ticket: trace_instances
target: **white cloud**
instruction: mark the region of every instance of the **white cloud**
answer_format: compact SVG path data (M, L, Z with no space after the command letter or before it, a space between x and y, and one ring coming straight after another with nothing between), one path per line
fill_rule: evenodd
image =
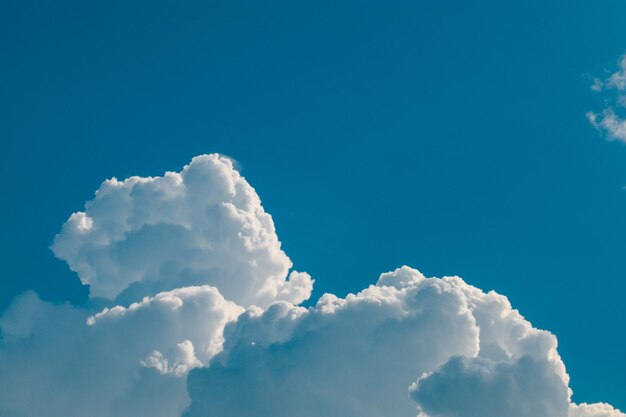
M192 368L206 364L213 355L221 350L223 326L243 312L242 308L224 299L214 287L189 287L162 293L125 308L119 306L105 310L93 316L87 310L64 305L54 305L42 301L33 293L28 293L16 300L12 306L3 316L0 325L4 341L0 346L0 373L5 381L12 381L0 388L0 415L10 410L26 416L136 416L135 411L142 410L139 415L162 416L178 416L188 403L184 375ZM141 403L129 393L148 389L149 401Z
M618 70L610 74L606 79L602 80L597 78L594 80L593 91L600 91L603 89L614 89L618 91L622 91L626 90L626 55L623 55L618 61Z
M595 92L607 91L609 94L607 102L612 103L618 108L626 106L626 76L626 54L618 60L618 70L612 73L604 79L595 78L591 89ZM593 112L587 112L586 116L592 125L597 129L605 134L609 140L619 140L626 143L626 120L614 110L613 106L611 104L599 113Z
M162 374L173 374L177 376L182 376L188 373L191 369L202 366L204 364L195 356L195 349L193 344L190 340L186 340L178 344L177 343L173 361L164 356L161 352L157 350L153 351L147 359L141 362L143 366L156 369L158 371Z
M568 389L555 371L552 363L545 358L538 358L533 355L526 355L517 360L506 360L496 361L479 357L475 358L456 357L451 359L438 370L422 377L411 387L411 396L418 404L424 416L437 417L535 417L539 416L554 417L568 417Z
M207 369L195 369L189 376L188 386L192 401L186 417L210 415L214 417L270 415L274 417L332 415L368 417L415 417L420 406L422 416L439 417L500 417L504 415L511 417L567 417L569 403L568 375L556 349L556 338L550 333L533 328L509 303L506 298L493 292L485 293L455 277L426 279L419 271L404 267L393 272L382 275L377 285L342 299L329 295L324 296L315 307L307 310L284 303L272 306L265 312L249 311L227 327L225 349Z
M225 350L208 369L192 371L187 382L193 402L187 416L237 416L241 417L265 415L274 417L334 415L341 416L392 416L415 415L415 406L408 397L408 385L422 372L433 369L453 355L475 356L478 351L478 327L461 291L441 280L426 280L415 271L413 286L403 288L372 286L357 294L341 299L327 293L315 307L307 310L284 303L276 304L262 314L253 310L242 316L238 322L227 330ZM404 268L404 274L413 272Z
M609 140L619 140L626 143L626 120L617 115L612 108L608 108L599 114L591 112L587 112L587 117L591 124L600 131L604 132Z
M88 318L87 323L97 333L114 333L109 336L114 337L118 334L128 333L141 344L141 349L148 345L153 349L145 363L163 371L169 367L155 366L156 357L163 359L162 363L172 363L176 374L185 374L179 367L183 366L188 369L194 364L197 366L205 364L216 354L222 350L223 339L222 334L224 326L229 322L234 320L245 310L232 302L225 300L216 288L207 286L200 287L187 287L157 294L155 297L147 297L140 302L134 303L127 307L118 306L104 310ZM164 354L170 352L174 355L169 359Z
M290 272L291 262L281 248L270 216L265 212L256 193L234 169L230 160L216 155L197 157L179 173L168 173L161 177L105 181L83 211L72 215L56 238L52 250L75 270L94 296L86 306L56 305L40 300L34 292L24 293L0 318L0 415L11 417L114 417L238 416L306 417L320 415L350 417L476 417L626 417L606 404L570 404L569 380L552 334L532 327L503 296L472 287L458 277L430 278L406 266L380 276L377 284L343 298L327 293L310 309L297 305L310 296L313 282L308 273Z
M592 404L588 404L584 403L578 405L572 404L569 413L569 417L625 417L626 415L608 404L602 403Z
M101 300L89 305L110 305L101 311L89 306L82 308L43 302L32 292L18 298L3 315L0 327L3 339L0 345L0 373L11 383L0 386L0 415L37 416L178 416L188 403L185 377L189 370L206 364L222 347L224 325L243 312L244 308L224 298L225 293L243 306L256 305L265 307L275 300L286 300L297 303L309 298L313 282L308 274L289 270L292 263L281 249L270 215L265 212L256 193L233 168L231 160L217 155L198 156L180 173L167 173L162 177L105 181L82 212L74 213L57 236L53 248L55 254L66 261L90 287L92 296L110 298L115 302Z
M225 297L244 306L253 304L265 307L275 300L285 300L297 304L308 298L312 289L312 279L305 273L289 273L292 263L282 250L271 217L263 208L256 192L234 168L230 159L213 154L196 157L180 173L170 172L161 177L132 177L122 181L111 179L102 183L93 200L86 202L85 211L72 214L56 237L52 248L56 256L66 261L72 270L76 271L84 284L89 284L91 296L112 299L125 303L159 292L187 286L208 284L217 287Z

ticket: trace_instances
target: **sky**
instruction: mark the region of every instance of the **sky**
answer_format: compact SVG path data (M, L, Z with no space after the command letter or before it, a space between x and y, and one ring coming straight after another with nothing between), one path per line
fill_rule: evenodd
M505 295L531 324L558 337L558 351L572 380L573 402L606 402L626 410L626 332L624 332L623 292L626 291L626 139L619 136L620 87L609 81L626 49L626 4L622 1L400 1L389 4L365 1L37 2L0 0L0 172L5 178L1 219L0 311L6 312L23 291L34 290L48 307L69 301L80 312L113 305L93 298L94 293L127 306L144 295L205 283L190 272L177 288L163 278L147 289L107 274L100 288L87 272L74 272L95 259L85 260L71 248L92 244L73 240L73 232L58 244L55 237L73 212L83 211L104 179L162 176L166 171L181 172L195 155L219 153L231 159L233 166L259 194L263 208L272 217L283 253L277 247L253 196L243 209L268 239L271 255L246 255L286 280L289 262L281 257L286 253L297 271L308 273L315 281L310 298L308 274L276 283L276 295L243 294L212 282L220 291L206 291L213 305L225 305L221 327L252 303L266 309L272 300L313 306L325 292L343 298L376 283L380 274L407 265L429 277L460 276L469 284ZM444 385L451 369L473 369L469 364L451 362L410 394L424 412L437 417L436 398L426 394ZM211 385L218 371L192 371L190 380ZM116 266L122 272L158 274L137 262ZM259 277L248 274L235 254L224 268L237 266L239 275L260 284ZM245 358L225 352L222 367L243 366ZM315 341L290 349L305 356ZM316 326L318 309L301 326ZM174 239L167 231L154 231L161 238ZM617 126L606 109L615 108ZM176 218L182 226L196 219ZM254 353L268 359L275 351ZM143 361L162 364L155 355ZM188 344L180 342L180 352L188 352ZM184 375L196 362L185 362ZM250 312L250 322L264 321ZM24 305L40 305L27 297Z

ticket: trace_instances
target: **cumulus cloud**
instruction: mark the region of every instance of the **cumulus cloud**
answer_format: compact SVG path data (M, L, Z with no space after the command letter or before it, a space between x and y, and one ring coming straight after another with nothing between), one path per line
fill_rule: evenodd
M536 329L513 308L506 298L493 292L485 293L457 277L427 278L414 269L404 267L390 273L383 274L376 285L342 299L326 294L313 308L305 309L283 303L275 305L263 313L252 309L227 326L225 349L213 361L209 367L192 371L187 381L192 403L185 416L301 416L334 415L361 417L403 416L456 417L567 417L570 404L569 378L557 350L556 338L548 332Z
M599 93L604 91L608 93L607 101L608 105L605 109L600 112L588 112L586 115L591 124L597 129L605 134L608 140L618 140L626 143L626 121L622 115L614 109L626 107L626 54L618 60L618 69L603 79L596 78L592 86L592 90Z
M411 387L411 396L418 404L423 416L440 417L534 417L539 416L568 417L568 391L566 386L554 370L552 364L544 358L537 358L531 354L514 361L496 361L479 357L475 358L459 357L452 358L436 371L421 378Z
M200 287L188 287L160 293L153 297L146 297L141 302L133 303L129 307L115 306L88 317L87 324L93 327L96 333L128 333L134 338L140 341L141 347L150 346L154 349L144 363L159 370L163 373L171 372L181 375L193 367L208 363L209 359L221 351L223 340L222 334L224 326L243 312L243 308L225 299L216 288L207 286ZM109 334L106 338L118 336L115 334ZM173 357L167 356L171 352Z
M222 347L224 326L244 311L243 305L265 307L277 299L298 303L310 297L313 282L308 274L289 270L292 263L282 250L270 215L265 212L255 191L233 167L231 160L217 155L204 155L195 158L179 173L167 173L161 177L105 180L83 212L73 213L56 237L52 249L57 256L65 260L85 284L90 285L91 295L102 299L81 308L44 302L31 292L17 298L1 318L0 372L10 384L0 386L0 415L33 416L179 416L188 403L185 378L190 369L206 364ZM100 311L93 306L109 305Z
M189 287L158 294L125 308L118 306L91 316L88 310L65 305L55 305L42 301L32 292L17 299L3 316L0 325L4 341L0 346L0 371L5 381L12 381L0 388L0 415L9 410L25 416L135 416L138 407L143 411L138 415L165 416L179 415L188 403L184 375L192 368L206 364L213 355L221 350L223 328L226 323L235 319L244 309L226 300L214 287ZM149 389L150 400L139 404L134 392ZM31 401L34 395L39 401Z
M244 306L255 305L266 307L274 300L285 300L296 304L308 299L312 289L312 280L306 273L288 272L293 264L281 248L271 216L266 213L256 192L234 168L230 159L217 155L205 155L194 158L181 172L168 172L162 177L132 177L120 182L114 178L102 183L93 200L87 202L84 211L72 214L55 239L52 248L56 256L66 261L72 270L78 274L82 282L89 285L91 296L131 302L144 296L181 287L206 284L217 287L225 297Z
M458 277L430 278L407 266L381 275L376 284L343 298L327 293L308 309L298 305L310 296L313 281L308 274L291 271L291 262L281 248L271 217L265 212L256 193L237 172L229 159L214 154L194 158L180 173L168 173L160 177L105 181L82 212L73 213L55 239L53 249L90 287L92 298L84 307L47 303L31 291L19 296L0 318L0 416L19 417L253 416L432 417L626 417L607 404L570 404L569 378L559 355L555 335L535 328L501 295L472 287Z
M415 415L415 407L408 397L407 388L416 375L434 368L452 355L477 355L479 330L463 295L460 291L440 280L425 280L415 271L415 285L402 288L374 286L342 299L332 295L323 296L314 307L307 310L284 303L274 305L265 312L249 311L227 330L225 350L209 367L192 373L188 381L193 402L186 416L247 416L270 415L275 417L332 415L369 417Z
M584 403L579 405L571 404L570 409L569 417L624 417L626 414L622 413L608 404L602 403L592 404L588 404Z

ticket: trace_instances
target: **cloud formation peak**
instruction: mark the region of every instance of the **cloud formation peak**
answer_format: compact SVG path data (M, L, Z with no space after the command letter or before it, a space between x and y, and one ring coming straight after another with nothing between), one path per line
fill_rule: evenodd
M243 306L256 305L265 307L275 300L283 300L298 304L309 297L312 289L312 280L307 274L294 272L288 276L292 263L281 248L271 216L266 213L256 192L234 168L230 159L214 154L195 157L181 172L168 172L161 177L133 177L120 181L114 178L103 182L92 200L87 202L84 211L72 214L55 239L52 249L56 256L66 261L72 270L78 274L82 282L89 285L91 296L127 301L181 287L195 285L210 285L218 287L223 295Z

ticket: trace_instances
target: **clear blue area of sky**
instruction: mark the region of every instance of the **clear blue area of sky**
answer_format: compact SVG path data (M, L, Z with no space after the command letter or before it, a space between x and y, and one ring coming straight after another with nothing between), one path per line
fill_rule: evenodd
M603 109L602 96L591 92L589 75L600 75L626 51L626 4L623 0L441 1L205 1L201 2L125 1L62 1L0 0L0 172L2 176L0 310L18 293L33 288L46 300L83 302L87 293L78 280L47 248L70 212L80 210L104 178L159 174L180 168L196 154L218 152L234 157L276 221L279 237L297 269L310 272L317 280L314 298L327 291L342 295L373 283L379 273L407 263L430 276L457 274L482 289L502 292L534 325L555 332L572 381L575 401L606 401L626 410L626 337L624 306L626 255L626 144L604 141L584 117L586 111Z

